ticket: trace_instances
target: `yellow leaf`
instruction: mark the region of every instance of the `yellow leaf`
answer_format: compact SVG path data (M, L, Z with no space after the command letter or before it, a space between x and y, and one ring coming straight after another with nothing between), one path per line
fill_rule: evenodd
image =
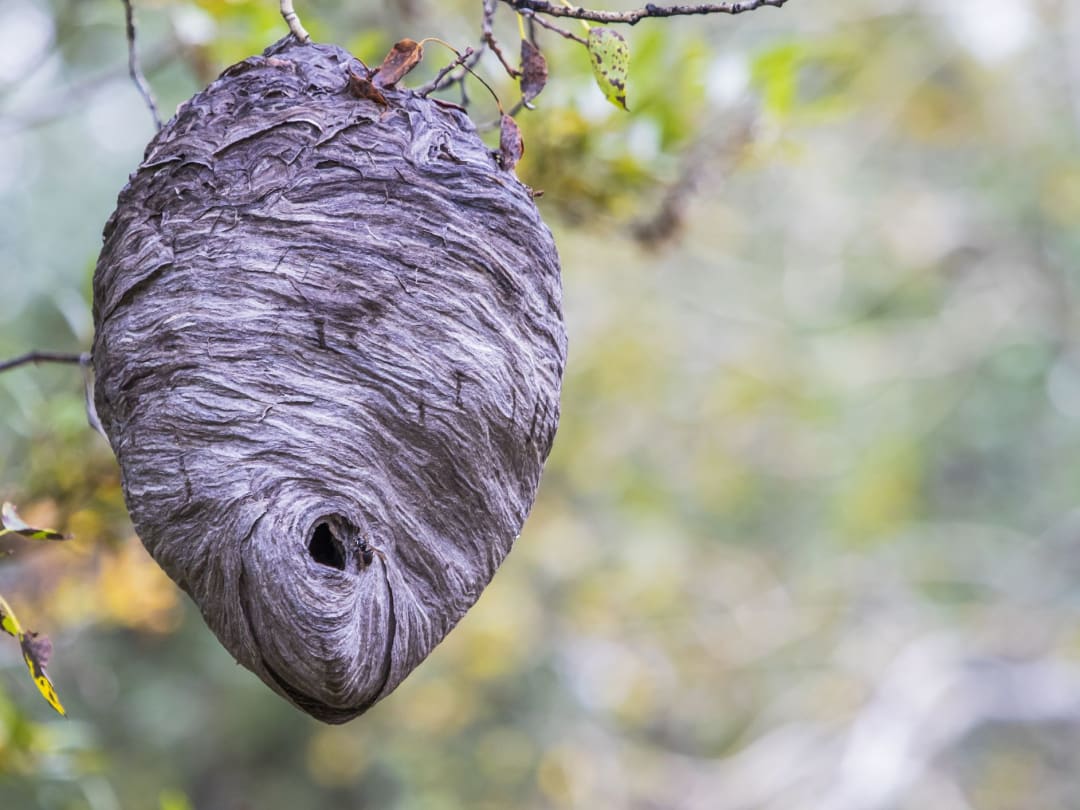
M52 540L63 540L70 539L69 536L51 529L33 527L25 523L18 515L13 504L6 502L0 508L0 535L14 533L29 539Z
M17 638L22 638L23 631L19 622L9 605L3 597L0 597L0 629L9 634Z
M33 680L39 691L48 703L62 716L66 716L66 711L60 701L53 685L48 677L43 670L37 670L37 674L35 674L35 664L28 654L24 654L24 659L27 665Z
M36 633L24 631L9 604L0 596L0 629L17 638L20 643L23 657L33 681L44 698L61 716L66 716L66 712L45 670L52 649L51 644L47 638Z
M609 101L627 111L626 94L630 54L628 44L622 35L613 29L605 28L590 28L588 35L588 47L592 69L598 85Z

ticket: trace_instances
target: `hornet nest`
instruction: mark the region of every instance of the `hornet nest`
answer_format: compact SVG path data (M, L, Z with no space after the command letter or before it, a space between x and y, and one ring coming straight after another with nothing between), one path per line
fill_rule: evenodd
M405 89L383 88L377 98L357 98L348 76L365 68L344 50L287 39L230 69L184 105L151 142L107 225L94 279L96 408L120 466L125 498L137 532L156 561L198 605L208 625L236 659L297 707L325 722L345 722L388 695L473 605L509 550L531 507L558 422L560 386L566 351L558 254L527 188L497 162L463 112Z

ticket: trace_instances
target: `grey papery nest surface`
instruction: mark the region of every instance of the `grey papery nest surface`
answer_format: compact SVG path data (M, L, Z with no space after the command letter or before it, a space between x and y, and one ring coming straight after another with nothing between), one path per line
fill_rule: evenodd
M343 723L395 689L474 603L509 550L529 511L556 430L566 346L557 251L526 187L499 166L463 113L403 90L385 90L387 107L349 94L347 68L363 73L359 63L339 48L286 41L233 67L185 105L150 144L108 224L94 282L96 407L119 462L127 505L141 540L168 574L191 596L226 649L276 691L318 719Z

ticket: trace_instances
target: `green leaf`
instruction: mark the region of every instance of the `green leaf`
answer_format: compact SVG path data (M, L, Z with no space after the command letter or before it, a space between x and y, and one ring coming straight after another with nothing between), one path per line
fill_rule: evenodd
M192 804L186 795L182 792L176 789L163 789L159 796L159 810L192 810Z
M613 29L593 27L588 32L588 48L592 67L597 83L609 101L627 111L626 94L630 53L628 44L622 35Z
M33 527L25 523L18 515L13 504L5 502L0 509L0 524L1 528L0 535L11 533L17 534L25 538L43 540L68 540L70 536L52 529L40 528Z

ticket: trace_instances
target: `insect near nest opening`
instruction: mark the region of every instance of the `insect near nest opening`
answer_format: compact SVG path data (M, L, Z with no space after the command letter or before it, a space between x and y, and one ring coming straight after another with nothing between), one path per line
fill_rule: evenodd
M340 542L333 533L328 524L324 522L317 525L313 533L309 546L309 552L316 563L344 571L346 566L346 557Z

